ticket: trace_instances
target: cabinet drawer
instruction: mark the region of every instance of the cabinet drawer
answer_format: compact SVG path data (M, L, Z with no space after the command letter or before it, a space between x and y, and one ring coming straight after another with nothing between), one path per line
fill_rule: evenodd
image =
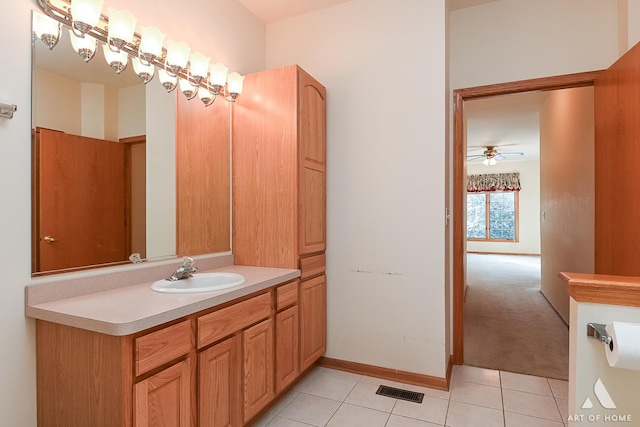
M325 272L326 268L326 255L324 253L320 254L300 259L301 280L308 278L318 275Z
M271 310L271 298L270 293L265 293L248 300L240 302L220 310L202 316L198 318L198 348L201 348L236 332L250 325L258 322L269 317Z
M298 299L298 285L296 280L287 284L280 286L276 289L276 309L279 311L289 306L297 303Z
M135 339L136 375L140 375L188 353L192 347L192 329L190 320L186 320L182 322L151 333Z

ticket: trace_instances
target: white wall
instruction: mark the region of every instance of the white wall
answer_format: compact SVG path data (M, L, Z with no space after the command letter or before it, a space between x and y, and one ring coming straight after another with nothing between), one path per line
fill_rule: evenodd
M511 243L467 241L467 252L507 253L540 255L540 165L537 160L533 161L500 162L496 165L488 167L477 163L469 163L466 170L469 175L475 174L519 172L522 189L519 193L519 241Z
M613 63L618 58L617 39L617 0L501 0L483 5L455 11L451 15L451 87L455 89L504 82L602 69Z
M43 69L36 69L34 76L34 95L37 107L33 115L34 126L57 130L81 136L81 87L79 82Z
M355 0L328 9L267 25L267 47L268 69L297 63L327 87L327 180L328 357L435 376L444 377L449 351L446 347L445 327L448 304L445 293L445 229L444 225L446 113L446 13L444 1L405 0L399 1Z
M0 199L6 202L0 212L1 241L0 248L4 283L0 300L0 321L3 331L0 335L0 378L0 412L2 416L2 425L26 427L36 425L35 336L34 322L24 316L24 286L30 282L31 264L31 152L30 148L31 112L31 10L37 8L35 0L26 1L0 2L0 39L2 43L3 64L0 68L0 101L18 104L18 110L12 120L0 119L0 158L4 159L0 172ZM183 14L177 13L175 8L159 8L154 0L131 2L124 0L106 0L104 8L111 6L132 10L142 25L155 25L177 38L181 39L242 73L254 72L265 68L265 27L235 0L219 0L214 7L206 0L187 0L181 3L192 12Z
M118 92L118 139L142 135L146 135L146 86L141 84L122 88Z

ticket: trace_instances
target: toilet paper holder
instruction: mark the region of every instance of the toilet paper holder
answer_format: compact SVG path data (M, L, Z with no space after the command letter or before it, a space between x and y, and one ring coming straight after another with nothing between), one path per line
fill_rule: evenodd
M611 343L612 337L607 334L606 329L606 325L602 324L594 323L587 323L587 336L591 338L596 339L603 343L607 345Z

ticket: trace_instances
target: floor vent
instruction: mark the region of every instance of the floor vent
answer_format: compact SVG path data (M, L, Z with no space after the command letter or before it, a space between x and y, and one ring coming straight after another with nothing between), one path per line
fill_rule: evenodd
M380 385L376 393L376 394L408 401L418 403L422 403L424 397L424 393L413 392L392 387Z

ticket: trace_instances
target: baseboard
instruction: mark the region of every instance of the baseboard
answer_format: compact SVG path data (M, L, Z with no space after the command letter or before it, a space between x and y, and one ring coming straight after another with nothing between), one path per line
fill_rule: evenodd
M550 300L545 294L541 288L540 292L545 299L553 309L556 313L566 325L568 327L569 327L569 323Z
M441 390L448 391L451 379L453 364L452 355L448 361L446 373L446 377L442 378L387 368L330 358L322 357L318 360L318 365L325 367L353 373L370 376L393 381L403 383Z
M539 257L542 255L540 254L523 253L501 252L496 252L474 251L467 251L468 254L472 254L491 255L505 255L526 256L534 256Z

